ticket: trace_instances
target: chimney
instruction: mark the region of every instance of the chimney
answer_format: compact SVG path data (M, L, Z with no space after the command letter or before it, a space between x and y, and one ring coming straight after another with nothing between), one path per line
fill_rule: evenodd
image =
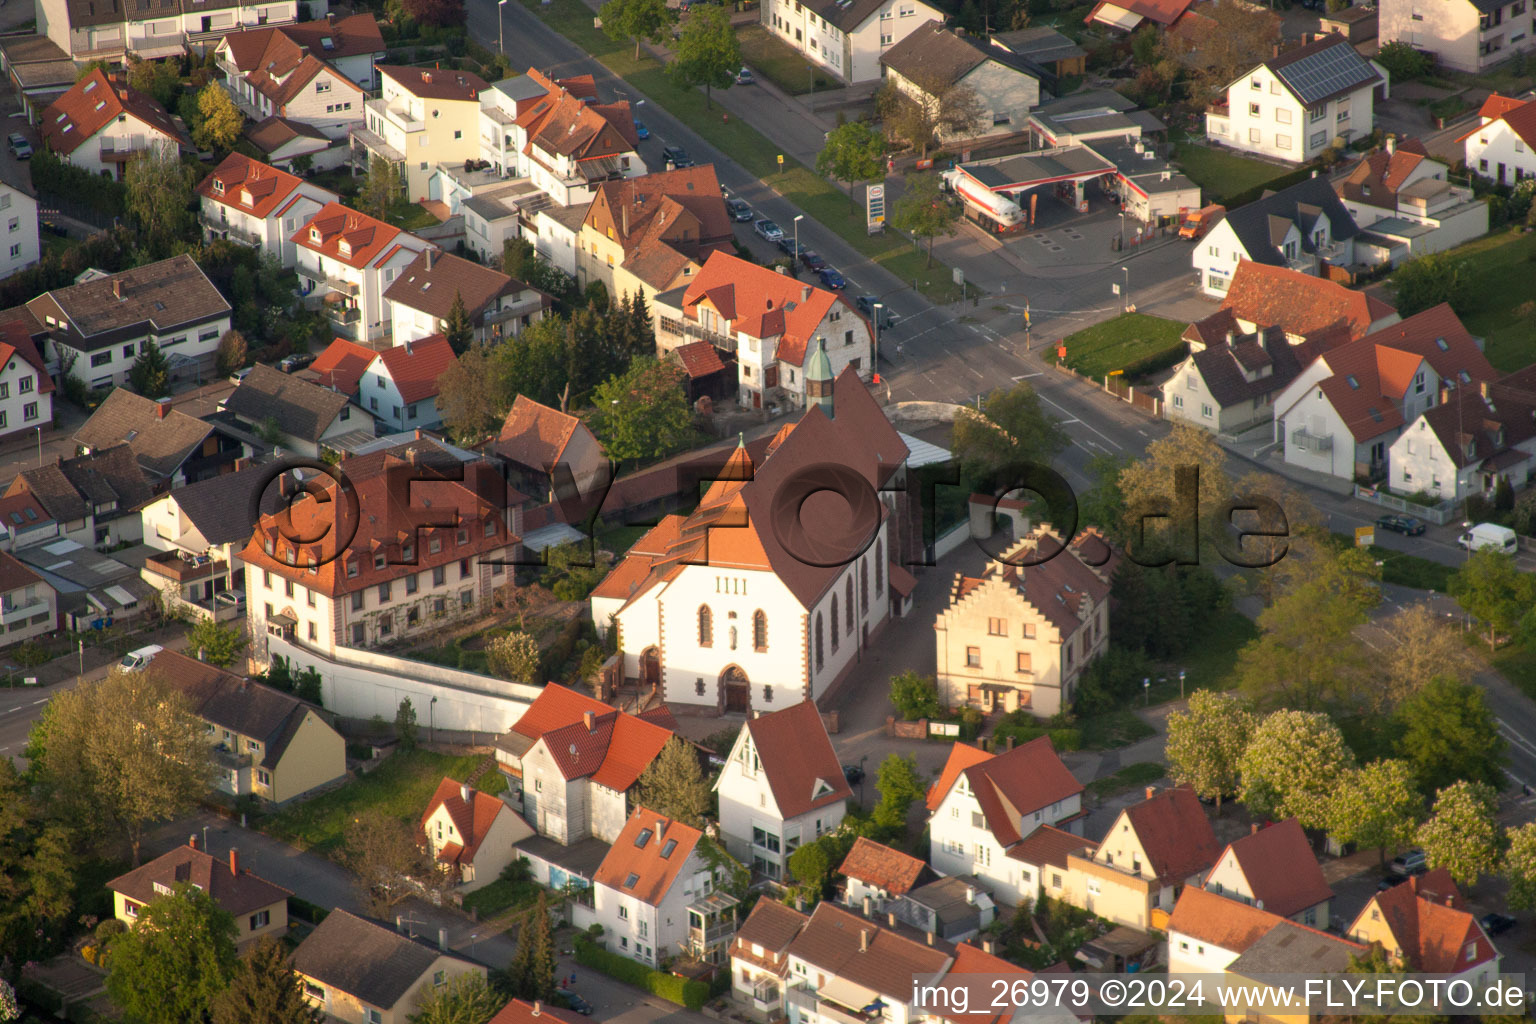
M889 926L893 929L897 927L897 916L895 912L888 912L888 918Z
M205 649L200 647L198 650L197 657L199 661L206 662L206 653Z
M420 428L416 428L414 432L414 439L419 441L423 439L424 435L422 430Z
M994 950L994 941L989 938L982 940L982 951L988 954L993 954Z
M655 831L658 842L660 841L665 832L667 823L666 819L658 818L655 822Z
M867 918L872 918L872 897L869 895L864 895L862 902L863 916Z
M967 905L974 905L976 901L976 889L972 886L967 886L965 891L966 901Z
M796 896L796 910L802 913L805 911L805 902L803 897Z
M595 730L595 711L588 710L583 712L583 721L586 728L589 733Z
M1148 785L1145 789L1145 799L1150 801L1157 794L1157 787Z
M413 354L412 340L407 340L404 344L405 349L408 356Z
M1444 405L1448 402L1450 391L1448 387L1442 387L1440 390L1440 404Z
M1256 835L1260 831L1260 827L1259 823L1255 822L1251 824L1251 830L1250 835Z
M860 928L860 952L867 952L869 947L869 942L870 930Z
M1389 157L1395 153L1395 146L1396 140L1394 134L1387 134L1385 138L1385 150Z
M471 802L473 791L467 782L460 785L460 795L462 800L467 804Z
M928 946L932 947L935 943L935 932L931 930L926 932L926 939Z
M438 931L438 946L440 951L446 952L448 949L447 928L440 928Z
M1315 179L1319 173L1315 169L1311 171L1310 177Z
M198 842L196 833L189 835L188 844L189 848L197 850Z
M1231 348L1235 342L1235 332L1231 330L1228 330L1225 335L1226 345Z
M434 255L434 249L429 247L425 252L426 270L431 271L433 265Z
M122 282L120 278L113 278L112 283L112 290L115 297L120 300L122 299Z
M1487 381L1481 381L1479 384L1479 389L1480 395L1485 401L1489 396L1489 386Z
M808 285L803 287L802 292L802 302L808 302L811 296L812 288Z
M541 1001L535 1000L532 1006L531 1015L537 1017L541 1015L542 1011L542 1006Z
M234 471L238 472L249 468L252 460L246 457L240 457L235 460L234 465Z
M232 875L238 876L240 872L239 866L238 853L237 849L232 847L229 851L229 866Z

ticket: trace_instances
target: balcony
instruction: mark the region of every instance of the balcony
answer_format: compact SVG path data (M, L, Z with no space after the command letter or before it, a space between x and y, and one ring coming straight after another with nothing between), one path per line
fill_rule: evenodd
M45 614L48 610L48 605L45 599L37 598L26 604L17 604L7 601L0 603L0 621L7 626L26 621L36 615Z
M199 222L209 231L216 235L226 235L230 238L254 246L262 246L266 241L262 234L243 226L221 220L216 216L204 212L199 214Z
M730 940L737 929L734 910L739 901L735 896L722 892L716 892L690 904L687 908L689 919L688 943L691 951L698 955L704 955L714 948Z
M327 309L327 315L329 319L336 323L344 325L356 325L360 320L361 312L357 307L341 306L337 304L330 304Z
M735 338L706 329L692 321L676 321L666 318L663 322L663 329L690 342L695 341L705 341L723 351L735 352L738 346Z
M1291 432L1291 443L1296 447L1304 451L1322 452L1331 451L1333 444L1332 436L1314 434L1304 429L1297 429Z
M248 751L244 753L236 752L228 743L219 743L212 747L211 754L215 764L226 770L240 770L249 768L254 765L254 754Z
M366 101L365 108L368 112L376 114L382 119L407 134L423 131L425 127L424 120L413 117L408 111L388 105L381 99Z

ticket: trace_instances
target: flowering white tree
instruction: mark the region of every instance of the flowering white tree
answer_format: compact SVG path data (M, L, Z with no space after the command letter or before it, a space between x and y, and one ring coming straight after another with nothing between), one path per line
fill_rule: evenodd
M1507 831L1508 846L1503 863L1503 873L1509 884L1508 903L1513 909L1530 909L1536 906L1536 821Z
M1383 864L1387 848L1395 849L1412 841L1423 811L1423 795L1415 788L1413 768L1405 761L1383 759L1347 773L1330 800L1328 830L1339 842L1364 847L1378 847Z
M17 1020L21 1014L13 989L5 980L0 979L0 1022L7 1022Z
M1297 817L1303 828L1326 828L1330 801L1345 774L1354 768L1354 761L1336 724L1324 713L1281 710L1266 716L1258 726L1240 761L1241 799L1253 815L1274 818Z
M1214 800L1219 814L1222 798L1237 792L1240 784L1240 762L1252 736L1257 720L1247 701L1234 695L1208 690L1197 690L1190 696L1187 711L1169 714L1165 752L1171 767L1170 773L1175 782L1189 786L1201 797Z
M1497 795L1487 784L1459 781L1437 792L1432 816L1418 829L1418 843L1424 850L1428 864L1431 868L1445 867L1458 884L1470 886L1482 875L1493 872L1498 867L1500 834L1495 819Z

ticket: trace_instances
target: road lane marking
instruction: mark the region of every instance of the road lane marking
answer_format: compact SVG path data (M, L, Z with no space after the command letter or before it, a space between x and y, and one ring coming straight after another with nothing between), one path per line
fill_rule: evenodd
M38 700L32 702L32 706L47 703L50 698L45 697Z
M1124 450L1121 445L1090 424L1086 423L1082 423L1083 426L1092 431L1118 450ZM1039 394L1040 399L1055 408L1066 414L1070 414L1070 410L1064 407L1042 394Z
M1034 373L1014 376L1010 379L1015 383L1036 377L1043 376L1042 372L1036 372Z

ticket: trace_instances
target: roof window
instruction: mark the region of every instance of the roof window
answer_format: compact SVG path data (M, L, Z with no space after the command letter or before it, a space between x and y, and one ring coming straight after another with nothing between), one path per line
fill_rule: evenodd
M1352 390L1358 390L1360 386L1358 379L1352 374L1346 376L1346 381Z
M646 828L641 831L635 841L636 848L644 848L653 836L653 830Z
M677 845L677 840L670 839L665 842L660 854L663 859L668 859L674 851Z
M1436 340L1436 344L1439 349L1443 351L1448 351L1449 345L1444 337L1438 337Z
M632 889L638 884L639 876L637 873L632 872L628 874L623 887L626 888Z

